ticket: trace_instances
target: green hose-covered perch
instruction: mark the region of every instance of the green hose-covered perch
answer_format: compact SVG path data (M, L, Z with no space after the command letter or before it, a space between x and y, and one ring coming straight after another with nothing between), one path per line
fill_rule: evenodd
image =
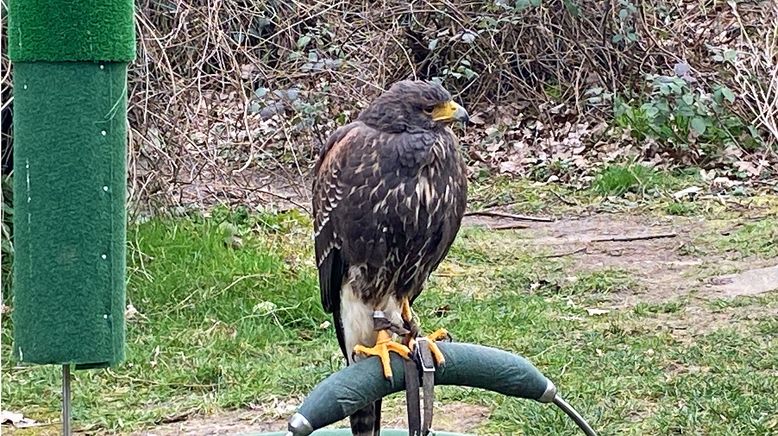
M579 415L558 397L556 386L525 358L500 350L473 344L457 343L437 343L446 360L445 366L438 368L435 373L435 385L457 385L484 389L514 397L529 399L544 403L553 402L557 404L581 426L583 421L586 434L594 434ZM378 358L373 357L362 360L333 374L316 386L289 422L287 436L307 436L317 430L347 417L366 405L380 398L403 390L405 386L405 374L403 361L401 357L391 353L391 368L394 376L392 382L384 378Z

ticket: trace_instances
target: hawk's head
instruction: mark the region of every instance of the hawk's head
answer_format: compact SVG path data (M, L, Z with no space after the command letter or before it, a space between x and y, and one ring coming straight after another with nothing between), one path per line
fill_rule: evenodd
M360 114L359 119L370 126L383 131L390 132L436 130L453 121L460 121L464 122L468 120L468 114L465 109L452 100L450 93L439 84L433 82L405 80L396 83L375 100Z

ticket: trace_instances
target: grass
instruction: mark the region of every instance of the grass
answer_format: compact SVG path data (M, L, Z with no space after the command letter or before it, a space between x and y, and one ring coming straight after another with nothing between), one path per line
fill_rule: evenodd
M474 210L503 205L510 205L512 209L518 212L526 212L530 213L539 212L553 212L565 206L555 194L563 196L572 195L572 191L567 187L551 185L542 185L522 180L511 179L506 177L499 177L485 176L470 183L468 203L469 207Z
M615 293L632 292L641 285L623 269L590 270L570 276L568 261L531 249L519 232L492 232L473 228L464 231L415 307L426 331L446 326L459 339L508 349L526 356L549 376L602 434L661 435L676 433L735 435L766 435L778 428L777 410L778 326L770 313L778 308L778 297L774 294L729 305L721 302L706 309L711 313L750 313L757 306L763 314L732 325L712 326L692 335L678 335L664 325L686 321L684 301L638 305L634 310L615 310L593 317L586 311ZM115 370L77 371L74 386L74 412L76 428L107 433L127 432L191 414L253 408L260 419L286 418L265 405L280 399L300 400L316 383L341 366L341 359L328 316L320 308L307 218L298 213L262 214L216 209L209 217L193 216L169 220L153 220L130 227L128 300L139 312L128 320L127 361ZM479 428L479 434L578 434L572 423L554 408L474 390L446 387L439 389L439 401L467 403L487 407L491 412ZM39 421L55 420L58 412L59 369L50 367L17 368L4 364L2 391L5 410L19 411ZM9 362L11 329L7 327L2 333L4 360ZM400 408L401 394L387 401L387 408ZM755 235L753 229L731 240L736 241ZM16 432L20 434L41 433L39 429Z
M688 186L699 179L698 174L694 171L673 172L661 171L645 165L631 163L633 164L616 164L608 166L599 171L596 175L591 188L594 193L604 196L621 196L629 192L643 195L669 189L678 189L684 186Z
M778 256L778 220L772 217L767 217L756 219L745 218L735 220L722 220L719 224L720 230L698 234L687 246L681 248L690 255L702 256L714 253L722 253L733 259L770 259Z
M711 201L677 200L672 198L671 193L696 184L701 185L699 171L693 168L680 171L665 171L634 163L621 163L604 167L595 173L590 186L576 189L568 184L543 183L512 179L505 177L484 176L472 182L470 187L469 206L474 210L498 206L507 206L515 212L526 213L563 214L582 209L595 209L611 212L613 208L641 208L647 211L657 210L663 214L684 216L704 212L708 213L712 207L716 213L720 212Z
M770 258L778 256L778 220L772 218L769 218L754 222L747 222L732 231L715 242L719 250L736 252L743 257L750 256L756 256L764 258Z

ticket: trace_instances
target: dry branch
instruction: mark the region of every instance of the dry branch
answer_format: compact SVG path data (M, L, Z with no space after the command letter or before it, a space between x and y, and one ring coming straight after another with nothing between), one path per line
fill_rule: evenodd
M491 217L504 218L516 220L538 222L551 222L555 221L553 218L539 217L515 214L502 212L492 211L470 211L465 213L465 216L486 216Z
M571 255L577 254L583 252L587 252L587 247L582 247L575 250L559 253L554 253L547 255L540 256L537 258L544 258L542 259L550 258L554 258L565 257Z
M587 241L587 243L595 242L625 242L643 240L648 240L668 238L673 238L677 236L677 234L673 232L671 233L648 234L646 235L636 235L614 236L594 238Z
M488 226L489 230L494 230L498 231L503 230L524 229L530 228L530 226L523 224L513 223L515 224L510 224L494 226Z

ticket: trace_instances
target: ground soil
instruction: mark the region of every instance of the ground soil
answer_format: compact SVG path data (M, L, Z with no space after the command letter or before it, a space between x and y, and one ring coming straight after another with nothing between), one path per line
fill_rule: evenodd
M287 417L265 418L258 418L258 411L235 411L215 415L193 417L181 422L165 424L149 429L134 433L133 436L213 435L249 435L264 432L285 431ZM473 431L482 421L488 417L489 408L454 402L445 404L436 404L435 413L435 429L441 431L464 432ZM399 405L384 407L383 413L385 418L382 423L382 428L407 428L404 412ZM333 424L333 427L344 428L348 427L348 420Z
M731 298L768 292L778 288L778 260L744 259L733 253L690 254L688 248L696 244L700 236L720 231L720 223L713 223L702 218L613 214L599 214L579 217L567 217L548 222L522 222L527 228L517 229L527 243L549 252L548 257L570 259L569 274L610 268L629 271L639 285L626 292L613 295L610 302L614 308L630 307L638 303L659 303L685 297L696 299ZM467 216L463 224L496 229L518 223L516 219L476 216Z
M626 309L641 302L656 303L685 299L685 316L665 319L661 316L656 320L676 336L692 338L701 332L729 324L733 317L747 321L750 314L709 311L704 302L719 298L732 298L743 295L754 295L778 289L778 261L743 259L723 253L700 256L683 249L707 232L719 232L719 228L701 218L642 216L600 214L581 217L568 217L549 222L526 222L528 229L494 231L519 231L528 244L536 245L550 256L565 258L570 261L570 274L607 268L616 268L629 271L640 286L615 295L603 305L608 310ZM161 425L135 434L148 436L241 434L285 430L285 418L291 413L257 410L229 412L205 417L192 417L183 421ZM435 429L462 432L472 431L489 416L487 408L458 403L440 404L435 416ZM513 219L472 216L466 218L465 225L495 228L518 223ZM384 428L404 428L404 412L399 405L389 406L385 412ZM627 241L606 241L613 237L635 239ZM348 422L344 421L334 426L347 428ZM652 235L665 235L660 238L645 238Z

